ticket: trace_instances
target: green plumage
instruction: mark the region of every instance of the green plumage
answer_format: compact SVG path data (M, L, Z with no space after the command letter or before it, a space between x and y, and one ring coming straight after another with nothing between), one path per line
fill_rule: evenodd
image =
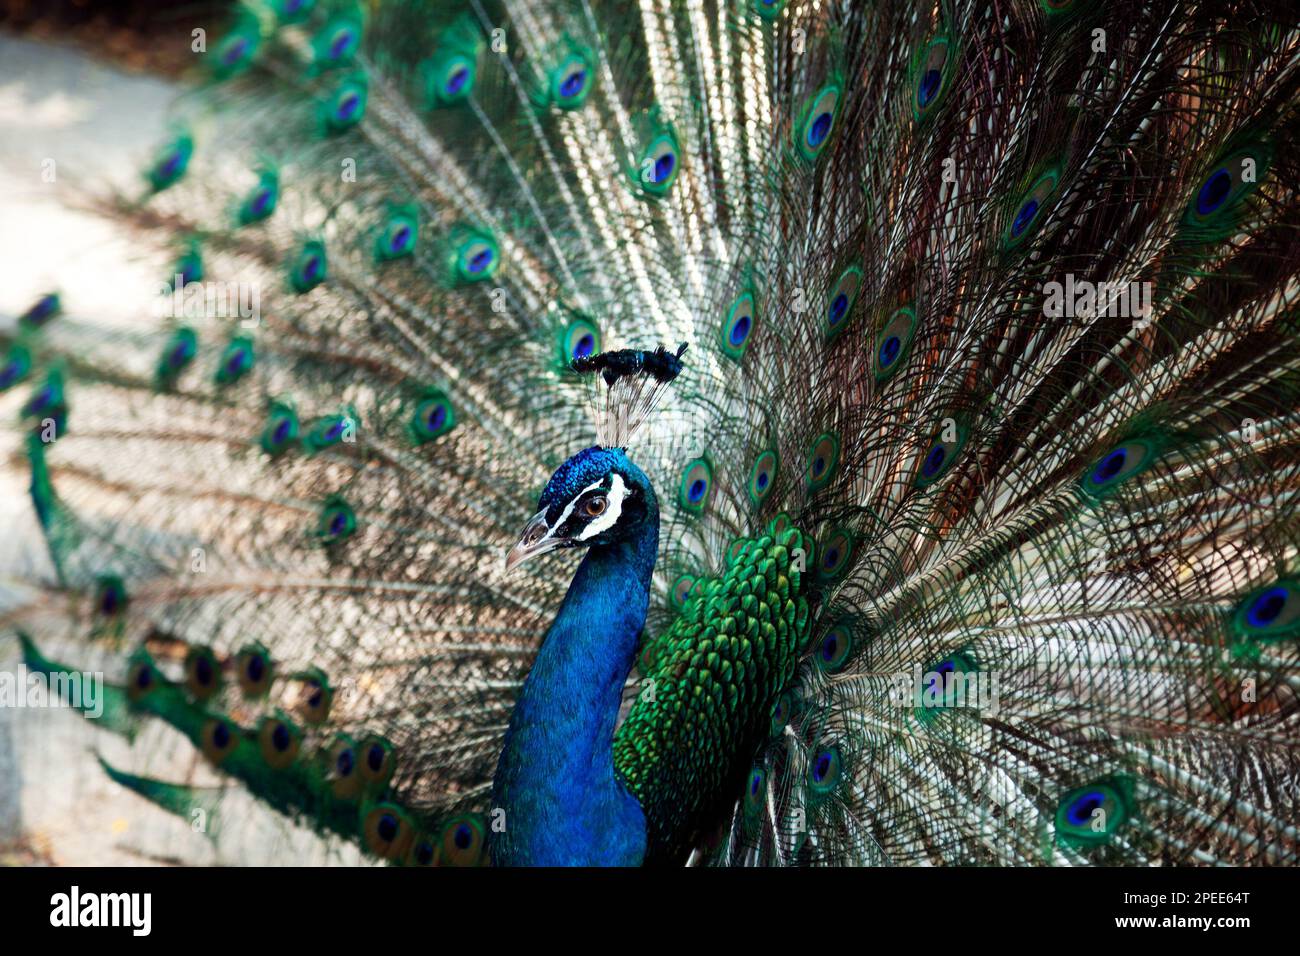
M720 820L724 807L735 800L749 762L746 757L768 732L771 710L794 672L808 633L809 607L803 583L809 541L783 519L784 531L772 526L764 537L743 541L735 559L722 577L696 581L680 617L642 650L638 696L615 741L615 767L646 813L651 860L677 861Z

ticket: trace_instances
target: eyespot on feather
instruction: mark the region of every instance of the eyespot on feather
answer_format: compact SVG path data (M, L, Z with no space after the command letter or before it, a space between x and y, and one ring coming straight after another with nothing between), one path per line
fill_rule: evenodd
M282 770L292 765L296 759L302 743L302 731L286 717L278 713L274 716L263 718L258 727L257 736L260 753L265 764L274 770Z
M193 700L202 702L209 699L219 692L222 684L221 666L211 648L204 646L192 646L187 653L184 667L186 688Z
M374 855L389 860L400 860L405 856L414 838L414 829L409 817L403 809L392 803L381 803L369 809L363 819L362 835L365 848Z
M257 698L267 695L274 677L274 666L268 652L261 644L248 644L237 653L235 663L238 682L243 695L248 698Z

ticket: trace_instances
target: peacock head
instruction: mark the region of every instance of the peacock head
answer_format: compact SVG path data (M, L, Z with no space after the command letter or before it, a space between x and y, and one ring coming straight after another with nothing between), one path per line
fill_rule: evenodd
M662 388L672 382L682 370L681 357L687 347L683 342L674 353L658 347L653 350L623 349L575 358L571 364L572 371L596 383L592 409L598 444L573 455L552 474L539 499L539 510L525 526L517 543L506 556L507 571L531 557L561 548L608 546L642 537L648 526L655 530L650 540L657 543L658 504L650 481L625 453L629 441L653 410Z
M568 459L551 476L538 501L539 510L525 526L516 545L506 555L506 570L511 569L532 557L558 549L610 545L631 539L649 522L658 520L657 501L649 480L642 470L633 463L622 448L597 446L587 448Z

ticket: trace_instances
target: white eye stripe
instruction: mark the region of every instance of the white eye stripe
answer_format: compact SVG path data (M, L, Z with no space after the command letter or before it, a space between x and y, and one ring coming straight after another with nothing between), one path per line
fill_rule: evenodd
M611 475L611 486L607 494L608 502L605 512L588 524L578 536L578 540L586 540L607 530L615 525L620 517L622 504L626 495L627 490L621 477L618 473L614 471ZM570 511L580 496L581 492L569 506ZM589 490L598 485L593 485L583 491Z
M601 487L601 481L596 481L584 488L566 505L565 509L559 518L555 523L550 530L552 534L562 528L571 516L574 509L583 495L590 491L597 489Z

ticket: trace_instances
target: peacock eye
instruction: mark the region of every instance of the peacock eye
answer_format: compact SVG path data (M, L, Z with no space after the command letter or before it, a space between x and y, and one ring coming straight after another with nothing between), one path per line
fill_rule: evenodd
M1106 778L1068 792L1060 800L1055 817L1056 836L1063 841L1080 848L1088 848L1108 842L1131 815L1131 793L1123 780L1118 778Z
M583 105L589 94L593 85L590 81L594 58L586 48L574 51L562 61L560 65L552 71L550 79L550 97L553 104L563 109L575 109Z
M158 153L146 176L155 192L160 191L172 185L183 177L187 169L194 150L194 140L188 133L182 133Z
M828 297L824 322L825 333L828 339L834 338L848 326L849 322L862 278L862 270L856 265L845 268Z
M218 80L226 79L240 73L249 66L259 47L261 38L259 26L256 20L245 16L241 18L217 46L214 73Z
M1018 244L1034 232L1044 217L1044 211L1050 203L1061 177L1060 172L1053 167L1041 174L1027 192L1023 194L1011 214L1011 221L1004 236L1004 246L1009 248Z
M803 108L800 133L795 143L806 160L815 160L830 140L839 111L840 88L832 84L819 91Z
M669 126L663 128L659 135L651 139L649 147L639 157L634 172L634 178L638 187L650 195L661 195L666 193L676 179L679 167L679 146L674 130Z
M597 517L601 515L606 511L608 504L607 497L600 495L588 499L584 504L584 510L587 515L591 517Z

